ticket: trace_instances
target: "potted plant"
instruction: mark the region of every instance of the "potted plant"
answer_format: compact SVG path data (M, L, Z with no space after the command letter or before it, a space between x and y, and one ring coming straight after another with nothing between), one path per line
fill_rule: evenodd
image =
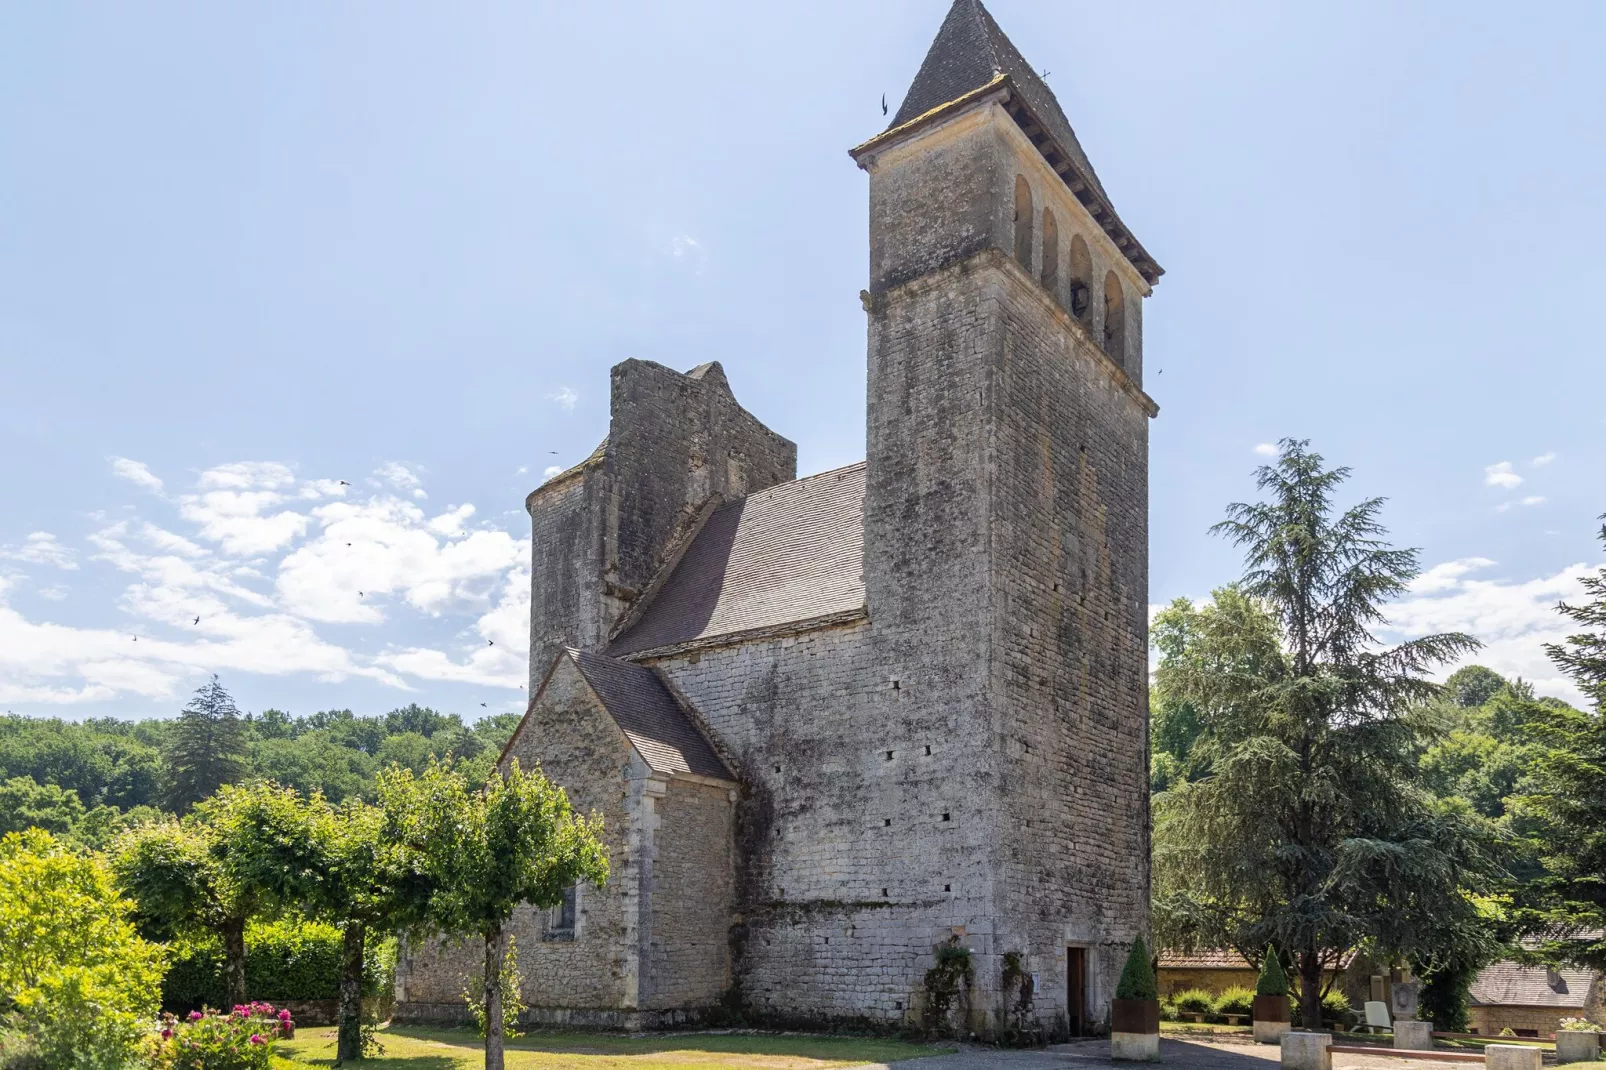
M1596 1023L1584 1018L1563 1018L1555 1035L1555 1043L1558 1063L1595 1061L1599 1057L1600 1049L1599 1038L1600 1030Z
M1277 1044L1290 1031L1290 1005L1287 979L1274 948L1268 945L1256 985L1252 1008L1254 1038L1258 1043Z
M1158 1059L1159 1023L1159 1001L1156 981L1144 941L1140 934L1134 942L1123 969L1112 1004L1111 1059L1146 1061Z

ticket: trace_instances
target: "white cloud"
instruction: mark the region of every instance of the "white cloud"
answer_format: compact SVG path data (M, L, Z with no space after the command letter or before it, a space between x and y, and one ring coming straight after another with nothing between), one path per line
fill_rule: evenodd
M1485 467L1485 485L1509 489L1520 485L1524 480L1512 470L1513 466L1510 461L1502 461Z
M1549 451L1539 456L1535 457L1530 461L1531 465L1537 467L1547 465L1556 459L1558 455L1555 451Z
M114 474L148 490L158 493L163 489L163 481L154 475L144 463L120 457L112 457L111 462Z
M79 567L73 551L61 545L52 533L37 531L28 535L22 544L0 547L0 558L30 564L48 565L67 570L75 570Z
M513 473L515 477L524 475L528 473L529 469L527 465L521 465Z
M549 479L562 473L565 469L560 466L554 465L544 469L543 474L543 479Z
M40 597L53 601L62 601L69 595L69 588L61 585L52 585L52 586L41 588L36 592Z
M1273 457L1277 455L1277 448L1275 444L1264 442L1254 446L1253 451L1257 455L1265 457Z
M1540 694L1550 694L1580 705L1584 700L1567 677L1561 674L1544 654L1543 643L1559 641L1572 631L1568 620L1556 611L1557 602L1582 598L1582 579L1599 566L1573 564L1551 575L1528 581L1474 578L1473 574L1492 568L1495 563L1485 558L1469 558L1437 565L1413 582L1411 593L1387 609L1390 627L1379 635L1389 641L1448 631L1467 631L1486 645L1470 659L1509 677L1518 675L1533 683Z
M1519 500L1513 500L1502 503L1497 507L1497 511L1505 512L1515 507L1530 507L1544 503L1547 499L1543 496L1526 496Z
M417 504L425 493L417 469L392 462L374 473L381 491L365 501L351 501L338 480L299 480L291 467L275 462L240 462L210 468L198 475L192 491L162 500L174 515L164 524L133 514L110 522L103 512L87 538L92 557L128 577L115 603L129 623L83 628L27 619L5 599L19 577L0 576L0 701L39 704L107 702L122 696L174 699L209 672L312 676L329 682L358 676L410 691L409 677L516 689L524 680L528 624L529 542L474 521L475 506L464 503L430 515ZM407 616L468 617L474 640L450 649L390 646L380 657L364 654L319 635L323 622L372 625ZM5 555L34 563L77 564L49 533L37 533ZM144 467L128 461L126 477L139 482ZM47 587L40 595L60 599L66 591Z
M375 470L374 475L381 485L385 485L418 499L428 498L422 487L422 481L418 475L401 462L390 461Z
M568 410L573 410L578 400L578 394L568 386L561 386L555 391L547 395L547 399Z

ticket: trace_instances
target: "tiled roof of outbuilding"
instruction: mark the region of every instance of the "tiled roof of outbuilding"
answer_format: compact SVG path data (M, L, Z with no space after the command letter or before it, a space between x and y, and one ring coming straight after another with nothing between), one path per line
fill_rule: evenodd
M863 567L865 469L863 462L768 488L715 509L639 619L607 648L610 655L629 654L861 611L865 605Z
M1471 1002L1475 1005L1585 1008L1596 975L1590 970L1565 969L1557 971L1541 967L1525 967L1511 961L1500 961L1480 971L1470 989Z
M598 654L566 649L561 656L571 659L608 712L653 771L668 774L683 772L734 781L735 777L655 671L651 668Z

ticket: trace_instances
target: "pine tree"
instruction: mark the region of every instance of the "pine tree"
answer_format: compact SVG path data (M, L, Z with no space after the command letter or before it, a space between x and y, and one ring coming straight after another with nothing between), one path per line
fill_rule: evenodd
M246 727L233 700L214 674L209 683L197 690L194 697L175 722L165 758L168 806L179 813L186 812L196 803L212 794L221 786L239 780L246 771Z

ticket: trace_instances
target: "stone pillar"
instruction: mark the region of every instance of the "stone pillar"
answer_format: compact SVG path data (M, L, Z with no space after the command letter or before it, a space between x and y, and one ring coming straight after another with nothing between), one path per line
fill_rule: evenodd
M1412 1020L1395 1020L1393 1027L1393 1045L1394 1049L1429 1051L1433 1049L1432 1022Z
M1591 1031L1569 1030L1558 1030L1555 1035L1557 1063L1588 1062L1596 1060L1600 1055L1599 1033Z
M1332 1039L1330 1034L1305 1032L1289 1032L1281 1040L1281 1065L1284 1070L1332 1070L1332 1057L1329 1048ZM1527 1070L1523 1068L1513 1067L1508 1070Z
M1538 1047L1506 1044L1490 1044L1485 1049L1486 1070L1542 1070L1542 1052Z

